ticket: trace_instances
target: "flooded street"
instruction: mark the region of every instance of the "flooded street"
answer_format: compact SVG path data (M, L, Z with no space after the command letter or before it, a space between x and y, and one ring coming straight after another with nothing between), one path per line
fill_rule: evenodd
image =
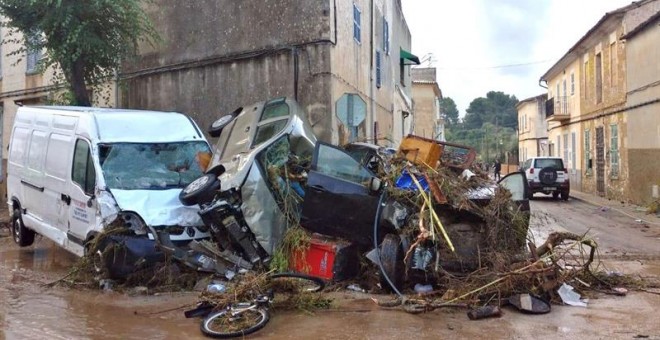
M418 315L409 314L399 310L385 310L378 307L371 301L371 295L351 292L334 292L329 295L334 299L332 309L313 313L274 311L270 324L252 337L274 339L394 339L414 337L421 339L454 338L474 338L519 339L536 338L631 339L639 335L660 340L660 317L657 312L660 301L660 295L641 292L630 292L626 298L600 294L591 297L587 308L553 305L551 313L543 315L523 315L505 306L502 318L469 321L463 309L446 309ZM185 319L182 311L194 305L198 292L191 292L133 296L84 288L48 287L44 285L62 278L76 261L76 257L57 247L49 241L39 237L33 246L20 249L14 244L7 229L0 229L0 339L204 339L199 329L199 319ZM637 274L656 281L660 276L660 263L656 252L650 251L650 257L616 258L607 261L610 269ZM555 209L555 202L534 201L536 210ZM614 246L603 240L608 255L615 255ZM551 223L553 228L562 228L562 220L558 219ZM574 218L585 218L577 215L591 213L578 210L573 211ZM545 225L534 220L532 225L541 228ZM631 250L623 248L619 250L624 254Z
M48 288L43 285L65 276L77 258L67 252L56 247L47 240L41 239L32 247L21 249L14 245L9 237L0 238L0 338L9 339L104 339L108 338L127 339L149 338L156 339L194 337L199 335L195 321L176 317L167 317L168 314L145 315L141 314L180 306L195 300L196 293L172 295L130 297L123 294L64 288L60 287Z

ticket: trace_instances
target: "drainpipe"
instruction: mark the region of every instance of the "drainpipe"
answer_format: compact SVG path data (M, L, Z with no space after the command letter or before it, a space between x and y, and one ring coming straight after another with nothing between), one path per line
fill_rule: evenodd
M374 40L374 0L370 0L370 64L369 85L370 107L370 120L369 125L371 126L366 128L368 134L368 132L372 130L371 127L375 126L374 124L376 121L375 117L375 113L374 86ZM377 136L373 135L372 139L374 144L377 144ZM367 137L369 137L367 133Z
M299 72L299 55L297 47L293 47L292 49L294 68L294 79L293 83L294 91L294 98L298 103L298 94Z
M543 88L548 89L547 85L547 81L542 79L539 79L539 81L538 85ZM545 86L540 83L545 82L546 84Z

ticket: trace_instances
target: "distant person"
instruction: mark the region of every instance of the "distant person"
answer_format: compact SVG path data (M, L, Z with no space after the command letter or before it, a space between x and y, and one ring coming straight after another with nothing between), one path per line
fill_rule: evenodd
M495 180L500 180L501 178L500 171L501 173L501 164L499 160L496 160L494 166L494 174Z

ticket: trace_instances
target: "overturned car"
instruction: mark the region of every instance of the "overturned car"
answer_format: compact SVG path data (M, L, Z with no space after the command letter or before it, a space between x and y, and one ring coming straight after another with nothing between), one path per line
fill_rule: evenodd
M456 200L435 201L419 211L420 193L441 190L439 185L418 188L401 186L400 180L404 173L421 178L428 171L401 157L396 156L394 150L362 143L339 147L317 141L300 105L291 99L279 98L244 107L221 116L210 126L209 133L218 139L206 174L192 182L182 190L179 198L184 205L200 205L199 213L218 248L214 253L229 262L225 269L237 266L248 269L268 264L290 225L299 224L308 231L346 241L365 252L377 247L383 255L375 260L399 286L404 282L407 267L423 271L433 270L441 266L468 268L474 267L480 245L488 241L482 235L487 224L488 215L468 211ZM504 177L500 184L508 189L507 202L518 202L506 209L528 212L528 188L522 172ZM481 183L468 179L460 179L472 186L464 195L473 207L487 206L500 190L496 183L482 179ZM439 237L420 237L424 232L414 227L424 223L429 208L438 210L436 221L445 235L445 242ZM470 164L456 167L449 158L447 178L462 178ZM442 165L439 158L430 168ZM425 181L433 182L433 176L426 175ZM443 145L447 149L456 145ZM443 256L448 251L453 255Z

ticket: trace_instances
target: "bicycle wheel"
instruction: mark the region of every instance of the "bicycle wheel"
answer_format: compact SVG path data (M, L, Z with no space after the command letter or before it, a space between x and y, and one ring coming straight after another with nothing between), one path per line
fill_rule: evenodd
M287 272L285 273L278 273L270 275L271 287L278 291L282 291L294 293L313 292L318 292L324 289L326 284L324 280L320 278L300 273Z
M228 338L241 337L256 332L265 326L268 322L270 318L269 312L264 308L251 308L247 309L224 309L220 311L209 314L201 323L201 330L204 335L214 338Z

